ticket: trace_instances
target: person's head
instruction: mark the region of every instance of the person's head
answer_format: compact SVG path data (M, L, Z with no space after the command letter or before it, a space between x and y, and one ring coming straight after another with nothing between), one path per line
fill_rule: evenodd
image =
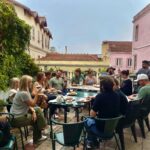
M45 73L43 72L38 72L37 75L36 79L38 83L39 82L43 82L45 79Z
M112 67L108 67L110 68L107 68L107 71L109 75L113 75L115 70L116 70L116 69Z
M20 79L16 77L15 77L11 79L10 82L10 88L12 89L16 89L16 91L19 87L19 85Z
M56 72L53 71L51 74L51 77L55 77L56 76Z
M113 90L114 82L112 78L107 76L102 78L101 77L100 84L100 91L103 92L112 92Z
M145 86L149 81L149 79L147 75L145 74L139 74L137 77L137 82L138 82L140 86Z
M56 77L59 78L60 78L62 74L62 70L57 70L56 73Z
M94 70L90 69L88 71L88 76L92 77L93 75L93 71Z
M28 75L23 75L20 80L19 89L21 91L29 91L32 87L32 77Z
M113 89L116 90L120 88L119 81L115 78L113 78L114 82L114 84Z
M124 79L128 78L129 74L129 70L124 70L122 71L121 72L121 77Z
M75 71L75 76L78 76L76 77L80 76L81 72L80 68L77 68Z
M48 72L45 72L45 76L47 80L50 80L51 76L51 72L50 71L46 71Z
M149 68L149 61L145 60L143 60L142 63L142 68L147 69Z

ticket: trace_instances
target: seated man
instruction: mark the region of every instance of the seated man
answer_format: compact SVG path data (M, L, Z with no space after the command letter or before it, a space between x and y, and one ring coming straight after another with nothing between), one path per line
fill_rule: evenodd
M120 100L119 95L115 92L113 90L114 82L112 78L108 77L104 77L100 82L100 89L101 93L99 93L96 97L91 111L90 114L91 117L95 117L97 116L99 118L111 118L119 116L120 112ZM87 139L87 148L91 148L93 146L98 144L97 140L97 136L102 132L103 132L103 124L101 124L98 126L96 126L95 122L92 122L91 119L87 119L85 122L85 126L87 130L88 134Z
M144 106L145 105L146 107L148 103L149 105L150 101L149 103L150 99L150 82L148 76L145 74L140 74L137 76L137 80L139 84L141 87L137 95L137 98L135 99L142 100L142 105ZM135 98L134 95L129 96L130 99L134 99Z
M73 78L72 76L71 84L74 85L80 84L80 85L84 84L84 78L82 74L81 73L80 67L79 69L78 67L75 71Z
M65 88L65 84L63 78L61 77L62 75L62 71L61 70L57 70L56 74L57 75L49 80L49 84L50 88L54 88L60 91L61 91Z

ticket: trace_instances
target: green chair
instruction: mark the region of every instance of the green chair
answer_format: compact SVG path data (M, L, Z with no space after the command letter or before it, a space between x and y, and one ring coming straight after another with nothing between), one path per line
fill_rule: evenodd
M75 150L75 147L80 143L82 138L81 137L83 132L84 126L84 122L82 121L83 122L71 123L62 123L55 121L57 120L51 119L50 123L51 127L51 131L52 145L52 150L55 150L55 142L56 142L64 146L70 146L74 148L74 150ZM57 132L55 131L54 133L53 129L53 125L59 125L61 127L62 131Z
M17 141L15 136L13 135L11 135L9 139L7 144L2 147L0 147L0 149L5 150L18 150ZM0 141L1 143L3 137L3 133L1 130L0 132Z
M3 115L7 115L7 118L10 123L11 126L11 121L14 119L14 115L10 113L6 113L0 112L0 116ZM25 149L23 137L23 132L21 127L18 127L20 133L22 145L22 149L24 150ZM28 129L27 126L22 127L24 128L25 138L27 140L28 133ZM13 127L12 125L12 128L16 128L17 127ZM0 107L2 107L1 105Z
M119 117L111 118L96 118L88 117L94 119L97 127L99 126L103 126L103 131L102 131L98 134L96 135L98 140L100 141L98 142L102 142L104 141L111 140L114 136L115 138L115 139L118 149L121 150L120 145L117 138L115 131L116 128L119 121L123 116L117 116Z
M18 150L17 141L15 136L14 135L10 135L10 139L9 137L7 144L2 147L0 147L0 149L7 150ZM8 117L8 122L9 120L9 119L11 115L12 114L4 113L0 112L0 116L8 114L6 115L10 115ZM3 133L0 129L0 142L2 142L3 137Z

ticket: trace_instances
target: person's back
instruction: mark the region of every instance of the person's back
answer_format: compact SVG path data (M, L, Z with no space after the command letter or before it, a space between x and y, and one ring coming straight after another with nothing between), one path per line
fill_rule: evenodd
M98 117L101 118L108 118L117 117L120 113L120 100L118 94L114 93L116 92L110 91L112 92L107 92L101 93L97 95L94 102L93 107L92 109L98 113Z

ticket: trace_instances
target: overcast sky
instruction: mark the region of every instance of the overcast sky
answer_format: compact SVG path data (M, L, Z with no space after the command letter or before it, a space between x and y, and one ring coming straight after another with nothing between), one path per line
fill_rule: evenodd
M53 36L53 39L50 46L54 46L60 52L64 52L65 46L68 46L68 53L94 53L99 54L101 51L101 42L105 40L116 40L118 41L123 40L127 41L128 40L132 40L132 31L133 27L132 24L133 16L135 15L142 9L150 2L149 0L17 0L31 9L37 11L40 16L46 16L49 28Z

